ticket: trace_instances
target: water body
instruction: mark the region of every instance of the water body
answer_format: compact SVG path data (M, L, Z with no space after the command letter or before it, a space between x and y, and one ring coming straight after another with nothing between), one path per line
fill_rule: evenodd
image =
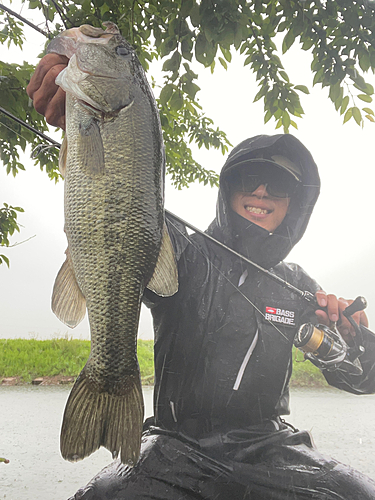
M69 387L18 386L20 387L0 387L0 457L11 459L9 464L0 463L0 499L13 500L65 500L79 488L84 485L98 472L112 460L108 450L102 449L79 463L70 463L63 460L59 452L59 432L65 403L69 393ZM293 390L291 398L292 414L286 419L297 428L311 430L315 443L320 452L331 456L354 467L375 479L375 395L359 397L332 389L325 390ZM152 388L146 388L144 392L147 416L152 415Z

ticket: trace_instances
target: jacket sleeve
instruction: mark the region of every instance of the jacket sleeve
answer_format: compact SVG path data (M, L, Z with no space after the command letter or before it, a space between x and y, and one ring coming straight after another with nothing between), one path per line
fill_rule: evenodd
M365 352L358 358L360 362L363 372L361 375L353 375L341 370L332 371L322 370L324 376L329 384L335 387L354 394L370 394L375 393L375 335L370 330L363 326L361 326L363 341L363 347L365 348Z
M189 236L184 225L180 224L180 223L166 217L166 223L168 231L172 244L174 251L177 264L178 265L180 261L182 255L185 249L189 242ZM164 298L159 296L150 290L145 288L143 296L143 302L147 307L151 309L160 303Z

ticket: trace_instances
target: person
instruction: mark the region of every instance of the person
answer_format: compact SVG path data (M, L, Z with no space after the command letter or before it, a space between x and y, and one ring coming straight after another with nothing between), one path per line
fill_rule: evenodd
M351 346L356 332L342 313L351 301L328 294L297 265L284 262L286 256L303 235L319 194L320 182L317 167L309 151L292 135L279 134L271 136L261 135L245 140L233 149L221 170L216 217L207 230L207 234L302 290L315 294L319 306L318 310L302 298L258 269L199 234L188 235L183 225L167 217L167 225L175 251L179 277L179 290L173 297L163 298L146 289L143 302L152 310L155 334L155 367L154 416L145 422L140 459L133 469L115 460L73 496L70 500L201 499L297 500L302 499L348 500L354 498L375 499L375 482L350 467L323 456L314 447L309 432L297 430L283 419L289 412L289 383L292 371L292 347L298 328L303 324L336 322L344 339ZM64 127L64 95L54 84L55 75L67 64L60 56L50 55L43 58L27 89L37 110L47 116L50 123ZM359 358L363 374L353 374L344 370L322 370L329 384L355 394L375 393L375 337L368 329L366 314L359 312L353 316L361 328L365 351Z

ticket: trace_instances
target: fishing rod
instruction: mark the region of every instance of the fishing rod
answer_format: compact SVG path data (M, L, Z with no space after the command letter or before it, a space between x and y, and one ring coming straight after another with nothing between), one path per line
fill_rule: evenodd
M167 210L165 210L165 213L179 222L183 224L195 232L199 234L213 242L219 246L257 269L268 276L275 281L297 294L299 297L304 299L316 306L319 306L315 297L311 292L307 291L303 291L293 285L275 274L264 268L248 258L234 250L210 235L202 231L186 221Z
M0 9L15 17L26 24L46 37L50 39L52 35L47 33L34 24L29 21L12 10L2 4L0 4Z
M2 113L9 118L31 131L45 140L49 142L55 147L59 148L61 147L60 143L59 143L41 132L33 127L22 120L18 118L6 110L4 108L0 107L0 112Z

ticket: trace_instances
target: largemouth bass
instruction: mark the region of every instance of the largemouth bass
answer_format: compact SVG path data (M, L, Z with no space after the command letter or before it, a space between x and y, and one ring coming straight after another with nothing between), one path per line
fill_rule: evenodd
M144 412L139 369L136 352L136 342L141 300L146 286L160 295L169 296L177 292L177 274L173 251L164 222L163 200L164 178L164 151L159 117L155 101L134 49L120 34L116 26L108 22L106 31L86 25L66 31L51 42L47 51L70 56L69 66L58 75L56 82L66 93L66 134L60 154L60 169L65 179L65 227L68 243L65 261L57 276L52 297L52 310L66 324L73 328L83 319L87 306L91 335L91 353L70 394L64 413L60 444L62 456L72 462L81 459L103 446L131 466L138 460Z

